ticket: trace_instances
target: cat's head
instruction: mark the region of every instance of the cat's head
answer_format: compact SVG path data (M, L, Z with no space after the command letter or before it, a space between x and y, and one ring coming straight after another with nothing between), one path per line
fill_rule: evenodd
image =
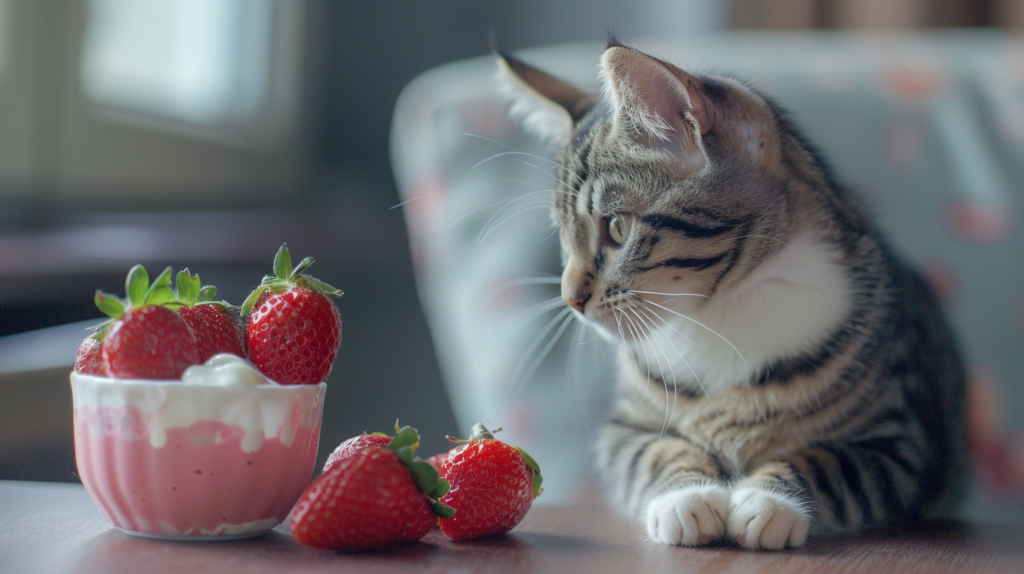
M758 93L734 79L695 75L632 48L612 44L601 54L599 73L603 93L596 94L549 75L506 55L499 62L513 112L529 131L560 146L554 206L566 259L561 288L566 303L610 336L618 336L623 324L617 315L641 298L647 301L650 327L658 327L657 318L666 315L654 303L682 312L695 311L743 285L766 259L778 252L799 222L793 204L803 200L791 194L792 166L786 165L785 138L778 114ZM635 329L644 329L645 311L634 317Z

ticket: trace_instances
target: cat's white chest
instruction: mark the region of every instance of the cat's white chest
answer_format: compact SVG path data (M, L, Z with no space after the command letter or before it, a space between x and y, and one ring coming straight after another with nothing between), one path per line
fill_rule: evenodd
M670 325L657 336L663 344L670 343L675 350L659 354L662 362L646 360L655 373L665 369L668 379L695 380L707 391L750 383L767 366L780 359L800 356L816 349L833 333L849 312L851 292L846 271L839 261L835 249L810 235L803 235L795 238L782 250L758 269L738 289L709 302L695 312L676 314L664 313Z

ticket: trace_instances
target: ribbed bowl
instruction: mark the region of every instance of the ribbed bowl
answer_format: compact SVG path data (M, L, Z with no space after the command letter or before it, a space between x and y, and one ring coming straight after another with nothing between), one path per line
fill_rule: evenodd
M185 385L179 382L115 379L71 373L77 467L85 487L109 524L132 534L165 539L218 540L242 538L262 534L283 521L310 481L315 467L326 384L286 386L224 387Z

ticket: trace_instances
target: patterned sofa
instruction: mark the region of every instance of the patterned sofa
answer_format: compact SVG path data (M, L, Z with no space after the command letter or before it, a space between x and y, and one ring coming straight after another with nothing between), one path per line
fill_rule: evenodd
M1024 307L1024 127L1024 41L990 32L952 32L929 35L850 35L834 33L731 33L673 41L647 41L634 44L688 69L726 71L748 80L781 103L835 166L841 180L864 197L893 243L925 272L941 294L972 371L971 425L980 481L966 512L975 517L1020 519L1024 508L1013 495L1024 495ZM592 435L609 400L613 369L611 346L570 319L557 299L560 252L547 204L554 181L550 151L533 141L509 121L495 91L493 57L480 57L425 72L405 89L394 114L391 158L404 203L421 294L454 410L464 432L478 419L504 428L504 439L528 449L546 470L544 503L584 503L596 499L597 481L590 466ZM600 45L576 44L525 50L519 56L580 85L595 86Z

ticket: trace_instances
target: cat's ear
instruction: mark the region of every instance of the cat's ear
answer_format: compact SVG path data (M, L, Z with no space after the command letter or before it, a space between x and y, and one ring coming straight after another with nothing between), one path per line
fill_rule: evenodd
M597 95L537 69L512 56L503 53L498 56L498 82L502 94L509 102L510 114L519 121L527 131L549 143L563 145L569 141L575 124L586 115L597 102Z
M701 93L702 80L673 66L631 48L613 44L604 51L600 65L604 87L614 108L613 130L625 131L628 136L641 143L678 154L689 167L699 168L705 161L702 137L711 129L714 116L707 101Z

